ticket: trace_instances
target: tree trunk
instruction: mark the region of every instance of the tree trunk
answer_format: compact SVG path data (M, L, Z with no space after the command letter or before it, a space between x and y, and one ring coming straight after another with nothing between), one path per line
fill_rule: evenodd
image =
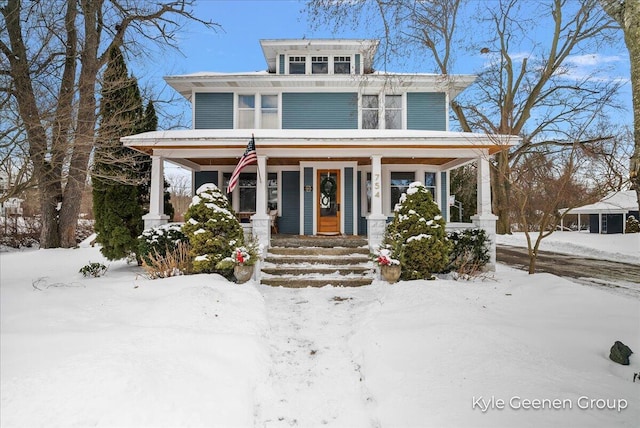
M498 216L496 227L497 234L511 234L511 220L510 215L511 211L510 198L510 188L509 184L510 176L510 167L508 154L505 150L496 154L496 162L494 166L491 170L492 190L492 205L493 213Z
M625 27L625 41L629 52L631 68L631 77L632 99L634 114L634 142L635 140L634 152L630 160L630 178L632 183L635 188L639 207L640 205L640 1L632 1L628 0L626 6Z

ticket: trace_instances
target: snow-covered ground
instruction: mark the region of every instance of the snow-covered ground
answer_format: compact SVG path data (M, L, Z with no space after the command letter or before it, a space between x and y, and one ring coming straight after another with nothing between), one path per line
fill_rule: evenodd
M575 231L557 231L542 240L539 250L567 254L577 255L590 258L640 264L640 234L592 234L586 231L579 232ZM496 244L508 245L522 247L527 247L526 235L522 232L518 232L511 235L497 235ZM538 233L530 233L533 246Z
M114 261L103 278L84 279L77 271L88 262L105 262L96 247L71 250L36 250L0 254L0 426L5 427L185 427L441 427L640 426L640 382L633 383L633 373L640 371L640 301L545 274L531 275L499 265L497 273L475 282L442 280L401 282L391 285L376 280L372 286L359 288L281 289L251 283L236 286L215 275L198 275L150 281L141 276L139 268ZM609 348L618 339L636 351L627 367L609 361Z

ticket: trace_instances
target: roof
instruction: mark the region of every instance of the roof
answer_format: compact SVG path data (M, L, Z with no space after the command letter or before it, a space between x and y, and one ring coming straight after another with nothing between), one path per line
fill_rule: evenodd
M630 211L635 211L639 210L636 192L632 189L627 191L612 192L596 203L586 205L579 207L568 209L570 214L617 214L626 213Z

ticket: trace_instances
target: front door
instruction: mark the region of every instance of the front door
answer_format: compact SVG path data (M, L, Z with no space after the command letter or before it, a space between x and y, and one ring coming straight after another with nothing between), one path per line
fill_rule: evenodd
M317 170L317 180L319 191L317 192L318 222L318 234L340 234L340 170Z

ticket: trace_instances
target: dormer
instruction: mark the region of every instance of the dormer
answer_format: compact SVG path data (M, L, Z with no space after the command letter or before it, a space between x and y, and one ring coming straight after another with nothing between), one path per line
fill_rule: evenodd
M278 39L274 40L261 40L260 42L268 67L268 73L283 75L357 75L368 74L373 71L373 60L379 44L379 40L357 39L316 39L312 40L298 39Z

